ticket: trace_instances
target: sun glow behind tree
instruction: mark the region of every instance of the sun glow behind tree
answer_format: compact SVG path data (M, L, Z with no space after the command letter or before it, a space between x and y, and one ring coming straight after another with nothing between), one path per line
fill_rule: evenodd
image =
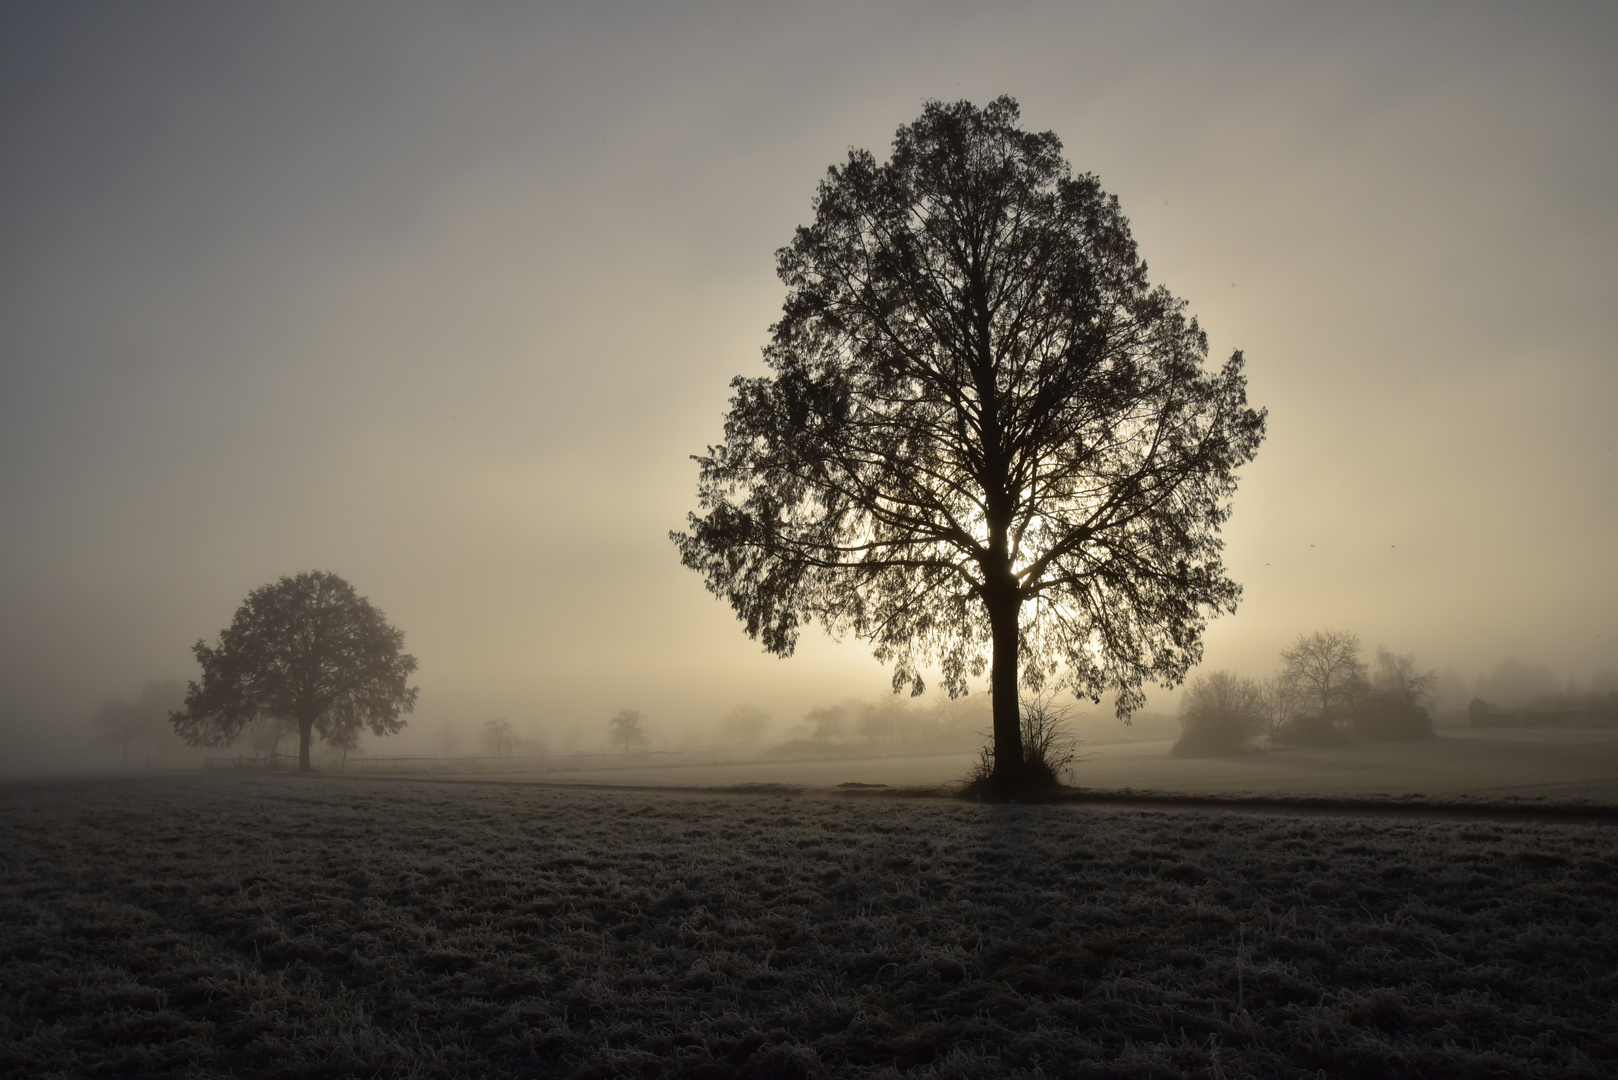
M1209 373L1207 337L1179 299L1149 283L1122 211L1092 175L1074 176L1054 134L1021 131L1016 102L1002 97L985 108L935 102L897 135L890 163L857 150L820 185L814 222L777 253L778 274L790 291L764 357L772 376L736 379L723 442L700 458L699 505L686 533L671 533L686 566L699 571L771 653L791 654L801 625L818 618L833 633L852 632L893 668L893 687L923 691L922 666L936 662L951 697L992 667L996 789L1011 791L1024 783L1018 690L1052 682L1093 698L1112 692L1121 717L1143 704L1143 681L1175 685L1201 657L1200 636L1210 616L1234 610L1241 588L1223 570L1219 529L1228 516L1238 468L1252 458L1264 434L1264 414L1247 406L1241 353Z

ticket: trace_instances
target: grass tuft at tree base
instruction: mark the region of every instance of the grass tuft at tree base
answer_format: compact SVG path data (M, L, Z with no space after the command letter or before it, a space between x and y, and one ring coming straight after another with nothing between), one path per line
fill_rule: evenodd
M1060 775L1074 762L1077 744L1068 727L1069 707L1058 705L1053 692L1023 699L1020 704L1022 755L1021 768L1008 775L996 775L993 747L986 745L981 748L979 759L957 792L961 798L994 801L1009 801L1050 798L1066 790Z

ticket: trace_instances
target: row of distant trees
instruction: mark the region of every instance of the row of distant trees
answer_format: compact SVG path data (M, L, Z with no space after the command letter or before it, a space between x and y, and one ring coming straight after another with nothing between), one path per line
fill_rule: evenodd
M1514 707L1504 707L1475 695L1470 702L1467 711L1469 723L1475 727L1527 726L1532 727L1573 726L1618 726L1618 689L1588 689L1582 692L1571 690L1540 694Z
M1357 741L1390 741L1426 738L1435 734L1430 711L1437 674L1418 670L1414 656L1379 647L1372 665L1361 660L1361 642L1354 633L1323 630L1302 634L1280 653L1278 671L1269 679L1257 680L1222 670L1196 676L1191 680L1181 706L1182 733L1172 752L1180 756L1210 756L1244 752L1263 742L1276 747L1337 745Z

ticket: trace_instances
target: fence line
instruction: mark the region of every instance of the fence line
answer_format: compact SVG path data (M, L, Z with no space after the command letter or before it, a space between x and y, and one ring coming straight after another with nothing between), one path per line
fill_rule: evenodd
M239 753L233 757L223 756L210 756L204 758L205 767L214 768L259 768L268 769L280 767L296 767L298 763L298 756L294 754L275 752L260 752L250 755Z

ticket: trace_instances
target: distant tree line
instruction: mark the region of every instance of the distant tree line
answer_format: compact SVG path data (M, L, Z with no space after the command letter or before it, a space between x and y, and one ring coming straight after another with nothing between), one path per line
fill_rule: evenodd
M872 701L849 700L812 707L805 712L800 722L785 731L786 738L766 750L764 755L781 758L821 757L829 753L863 753L900 750L909 747L973 747L979 744L991 720L988 699L980 697L951 699L941 696L927 706L918 706L896 695Z
M1435 672L1419 672L1414 656L1378 647L1374 664L1369 666L1360 658L1361 644L1356 634L1324 630L1302 634L1280 653L1280 666L1273 677L1260 681L1221 670L1193 677L1180 707L1182 733L1172 752L1180 756L1211 756L1244 752L1263 742L1274 747L1303 747L1422 739L1435 735L1430 711L1438 679Z
M1606 691L1591 690L1583 693L1574 691L1540 694L1518 707L1503 707L1475 696L1468 705L1467 714L1470 725L1474 727L1599 727L1618 726L1618 690Z

